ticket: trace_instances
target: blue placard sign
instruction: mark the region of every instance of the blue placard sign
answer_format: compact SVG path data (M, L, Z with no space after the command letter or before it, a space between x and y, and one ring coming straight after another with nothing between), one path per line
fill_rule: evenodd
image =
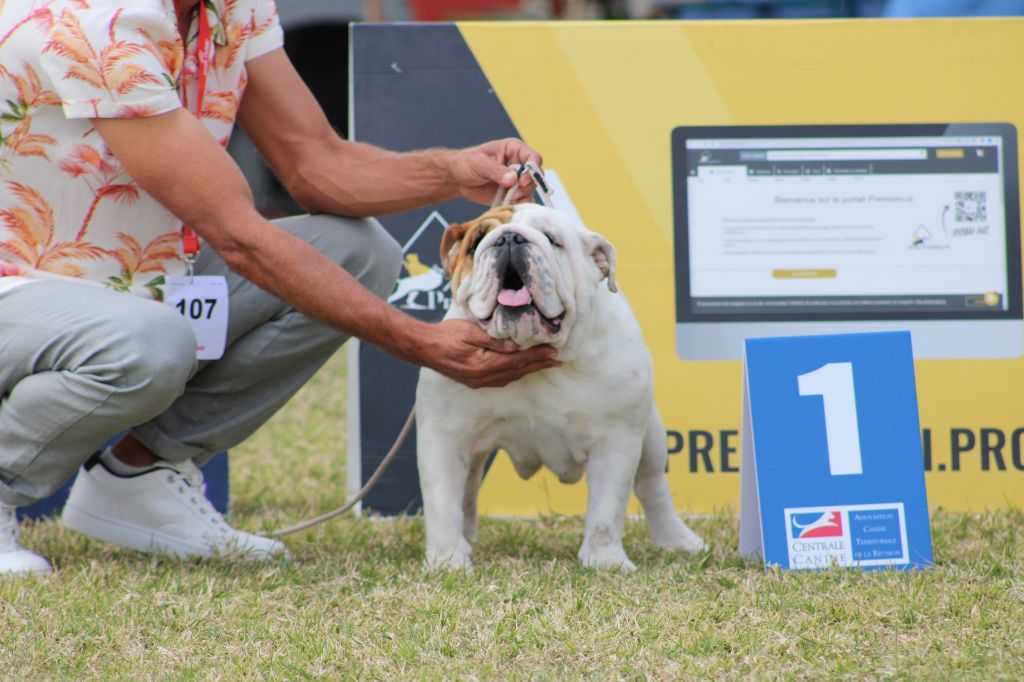
M740 554L791 569L817 569L837 566L908 569L933 564L910 333L906 332L876 333L754 339L746 340L743 373Z

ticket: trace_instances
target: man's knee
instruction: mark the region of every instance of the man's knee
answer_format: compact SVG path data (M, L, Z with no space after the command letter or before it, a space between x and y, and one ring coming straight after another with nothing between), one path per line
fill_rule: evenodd
M343 267L366 287L381 297L387 296L392 290L400 272L402 261L401 247L380 223L373 218L359 219L318 214L310 216L298 216L277 221L278 225L296 234L312 244L321 252Z
M140 410L148 416L154 416L165 409L184 391L184 386L196 369L196 341L192 329L184 319L169 307L152 305L145 315L126 320L113 341L124 369L124 389L138 400Z
M373 261L361 283L381 297L385 297L391 292L400 273L403 256L401 248L397 242L377 220L370 220L368 227L370 246L369 254Z

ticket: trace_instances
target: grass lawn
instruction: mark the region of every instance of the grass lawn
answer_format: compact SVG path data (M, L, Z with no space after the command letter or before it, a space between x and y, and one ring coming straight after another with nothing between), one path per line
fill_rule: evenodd
M58 570L52 577L0 581L0 678L15 680L92 677L233 679L242 677L370 679L797 678L1024 679L1024 513L972 515L939 513L932 519L937 568L918 574L834 570L822 573L765 572L736 558L737 520L730 516L692 519L691 524L714 544L710 554L682 558L651 547L641 521L628 523L626 546L639 571L630 575L582 569L574 558L583 532L580 518L549 517L534 521L482 521L473 574L421 571L423 531L421 519L380 522L348 518L290 539L294 561L265 565L167 560L116 549L73 534L51 520L26 527L25 543L53 560ZM233 523L248 530L273 529L338 504L344 488L345 361L342 353L272 422L232 455Z

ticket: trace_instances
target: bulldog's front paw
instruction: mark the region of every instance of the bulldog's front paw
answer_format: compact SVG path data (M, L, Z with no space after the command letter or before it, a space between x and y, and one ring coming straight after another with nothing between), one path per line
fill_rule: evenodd
M675 515L659 523L651 523L650 532L653 542L659 547L669 550L680 550L690 553L698 553L704 551L707 547L706 542Z
M585 543L579 551L578 558L584 566L602 569L617 569L626 572L632 572L636 570L636 566L630 560L621 546L603 546L596 548L591 548Z
M429 569L455 569L472 570L471 553L471 546L464 538L460 538L458 544L453 548L428 548L426 553L425 566Z

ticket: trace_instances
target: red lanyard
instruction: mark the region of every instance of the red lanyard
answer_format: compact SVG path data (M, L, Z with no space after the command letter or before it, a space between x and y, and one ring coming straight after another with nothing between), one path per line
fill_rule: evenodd
M200 0L198 8L199 18L199 29L196 55L198 65L196 107L196 117L201 120L203 102L213 49L212 36L207 9L205 5L206 0ZM199 237L189 225L182 224L182 240L184 256L191 276L194 263L200 250ZM187 108L187 87L183 85L182 91L184 102Z

